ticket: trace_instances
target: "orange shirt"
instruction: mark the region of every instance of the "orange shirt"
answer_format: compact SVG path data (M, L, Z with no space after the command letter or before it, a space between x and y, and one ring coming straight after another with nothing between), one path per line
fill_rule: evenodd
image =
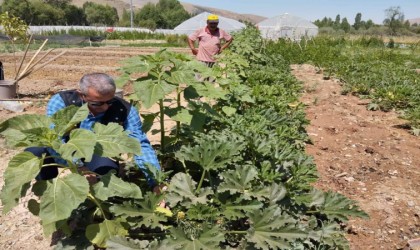
M219 28L212 33L210 31L206 26L197 30L189 36L189 40L196 41L198 38L199 45L198 49L197 60L207 62L215 62L214 56L220 52L221 45L220 40L230 41L232 38L232 36L223 30Z

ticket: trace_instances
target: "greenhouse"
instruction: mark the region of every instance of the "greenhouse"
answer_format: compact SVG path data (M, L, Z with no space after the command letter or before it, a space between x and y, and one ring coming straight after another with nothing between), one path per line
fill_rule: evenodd
M264 20L257 24L262 36L265 38L275 40L281 38L287 38L298 41L303 37L307 37L308 38L316 36L318 33L318 27L314 24L302 18L291 15L286 13L269 19Z
M179 34L190 34L198 29L203 27L207 25L207 16L211 14L212 13L204 12L202 13L197 15L185 21L176 27L174 29L174 33ZM219 16L219 23L218 27L228 32L236 31L241 30L241 29L246 27L246 25L236 20L228 18L221 16Z

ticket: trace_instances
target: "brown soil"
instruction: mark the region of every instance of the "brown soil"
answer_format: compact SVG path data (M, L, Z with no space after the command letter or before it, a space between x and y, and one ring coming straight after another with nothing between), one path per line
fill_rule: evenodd
M306 65L294 66L293 72L297 78L304 82L306 90L301 101L307 105L307 117L312 123L306 128L314 144L307 146L307 152L313 156L318 167L320 178L316 186L325 190L331 189L359 202L361 207L371 216L369 220L352 219L347 226L348 236L352 249L397 249L403 247L408 240L420 237L420 200L419 196L420 186L420 139L397 127L406 122L399 119L396 113L371 112L366 110L367 101L353 96L340 95L341 88L340 83L334 80L323 80L322 75L317 73L313 66ZM44 113L46 101L51 94L63 89L77 88L77 82L84 73L96 71L108 73L113 76L118 76L119 60L140 54L149 54L159 50L155 48L90 47L79 49L71 49L61 58L21 82L19 92L21 97L39 99L21 103L26 107L23 113ZM52 239L44 236L38 219L28 212L26 205L30 197L25 197L8 215L0 215L0 249L51 249ZM3 174L8 162L17 151L4 148L4 140L0 138L0 187L4 185ZM13 57L9 54L0 54L0 58L5 63L6 79L13 76ZM22 113L15 113L0 108L0 121ZM157 135L148 134L152 142L158 142ZM190 52L186 49L173 49L182 52ZM61 52L59 48L52 56ZM127 94L131 91L126 89Z

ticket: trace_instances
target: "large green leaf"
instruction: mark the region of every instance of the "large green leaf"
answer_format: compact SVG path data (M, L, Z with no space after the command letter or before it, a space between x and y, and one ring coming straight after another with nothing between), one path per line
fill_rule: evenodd
M222 213L227 219L233 219L244 218L246 217L246 213L253 213L257 210L261 209L263 207L263 203L257 200L245 200L241 198L235 199L230 198L225 201L221 206L223 210Z
M312 198L312 203L311 201L310 206L315 206L317 210L321 213L327 215L331 219L337 219L343 221L348 221L348 217L352 216L354 217L369 218L369 216L357 206L355 201L351 200L344 196L340 194L331 192L324 192L320 190L313 189L313 190L310 194Z
M99 199L104 201L111 197L118 196L123 198L127 198L142 199L142 193L139 187L132 183L126 182L111 173L102 176L100 182L96 183L93 187L94 192L94 196Z
M111 236L109 240L108 240L106 244L107 246L107 250L128 250L149 249L155 249L155 245L159 244L155 241L150 242L147 240L140 240L118 236Z
M89 192L89 184L85 177L78 174L71 173L61 178L56 178L51 181L48 181L47 189L46 190L41 198L40 216L42 220L42 223L46 225L60 220L67 219L71 215L72 211L78 207L87 197Z
M80 108L76 106L72 105L60 110L53 115L52 118L52 122L53 122L55 126L54 128L58 135L61 136L67 135L70 131L77 128L77 125L87 117L89 113L89 110L86 104L81 107Z
M144 201L138 202L126 202L120 205L113 205L110 209L114 214L118 216L129 217L140 217L143 219L135 219L135 223L139 226L143 225L150 228L163 228L161 222L167 222L167 217L155 211L156 208L162 200L163 198L151 193L146 193Z
M9 119L0 124L0 132L2 132L7 129L15 129L21 131L22 131L35 128L45 127L49 127L51 123L50 119L46 116L45 115L31 114L26 114L24 115L16 116Z
M22 115L11 118L7 120L0 124L0 133L6 138L8 146L16 147L40 146L39 140L43 138L40 134L37 138L37 129L48 129L51 123L50 119L44 115L27 114L29 115Z
M10 128L2 132L1 135L5 137L7 145L10 147L22 147L26 146L30 144L26 136L22 131Z
M176 107L178 108L166 109L165 110L165 114L172 118L174 121L178 121L182 123L190 125L193 116L190 114L188 109L181 107Z
M127 133L122 126L116 123L110 123L107 125L96 123L93 129L95 133L97 142L94 153L97 155L105 157L116 157L123 153L130 153L138 155L142 154L141 153L140 142L135 138L129 137Z
M96 135L91 131L84 129L76 129L71 131L70 136L70 140L66 143L61 145L60 149L58 151L62 158L68 161L72 161L75 158L85 158L85 161L88 162L92 159L92 156L94 152L94 147L96 143Z
M154 123L155 118L158 117L159 113L158 111L157 113L143 114L141 114L142 120L142 130L145 134L146 133L151 130L152 127Z
M277 202L281 200L286 196L287 192L286 188L283 185L274 183L270 186L270 194L268 198L270 205L275 205Z
M204 170L214 170L227 167L226 166L230 163L236 160L238 155L243 147L243 142L232 135L229 139L227 135L203 135L197 139L197 145L193 146L183 146L180 151L176 152L176 156L179 160L184 161L190 161L195 162L202 166Z
M61 144L60 141L54 131L49 128L44 127L42 128L36 128L23 131L26 136L26 140L30 143L26 146L37 146L42 147L40 146L49 147L53 147L57 145Z
M314 230L310 231L308 237L312 239L325 245L329 245L330 246L334 249L338 248L339 249L346 249L344 250L350 249L349 244L345 237L343 232L340 228L339 224L335 222L324 222L321 228L319 229Z
M227 191L231 193L231 194L240 193L244 199L251 199L251 191L253 184L252 182L258 177L258 172L254 166L245 165L247 166L237 166L235 170L229 170L224 172L220 174L223 182L219 185L218 191L221 192Z
M144 106L146 109L150 108L153 104L157 103L159 100L164 98L166 94L170 93L175 90L176 86L174 85L168 84L167 82L163 81L162 80L159 84L155 81L151 80L147 80L145 81L137 82L135 85L135 89L139 98L142 102Z
M175 69L175 71L172 71L170 75L166 80L174 84L178 84L176 85L183 84L187 84L191 82L196 81L194 77L194 72L191 70L181 70Z
M203 83L199 83L192 85L193 87L199 95L209 99L226 99L226 97L225 97L228 93L227 91L219 87L214 87L216 86L212 83L209 83L205 82Z
M29 183L34 180L40 169L42 165L41 159L40 159L29 152L21 152L13 157L9 162L9 164L5 171L4 176L5 183L2 189L0 197L2 202L3 208L3 214L8 213L13 207L17 205L19 198L25 196L26 189L25 185Z
M167 238L159 249L171 249L194 250L198 249L203 250L208 250L219 249L220 242L224 241L224 237L222 233L220 228L216 225L212 227L208 227L205 225L201 225L201 227L195 229L202 232L196 232L196 235L185 235L183 228L170 228L171 236Z
M166 195L166 199L170 204L170 206L174 206L179 203L187 207L191 204L195 204L200 203L204 204L208 201L207 196L213 194L212 189L204 188L200 188L198 195L195 194L196 184L190 176L184 173L177 173L172 179L169 186L168 190L168 194Z
M308 234L296 228L296 221L290 216L281 214L281 209L277 206L272 206L261 211L257 211L249 214L249 219L251 223L251 227L248 231L247 237L248 241L254 243L256 248L265 250L274 249L291 249L291 243L300 238L306 238Z
M87 226L85 235L91 242L99 247L103 248L107 248L106 242L113 236L124 236L128 235L128 231L126 227L125 223L120 220L105 220L101 223L97 224L91 224Z
M135 75L134 77L139 77L139 78L143 77L152 69L156 67L156 63L152 62L149 60L150 56L148 55L145 56L141 55L142 56L131 57L127 59L123 60L124 67L120 69L125 73L123 76L130 79L130 75L133 73L142 74L139 76Z

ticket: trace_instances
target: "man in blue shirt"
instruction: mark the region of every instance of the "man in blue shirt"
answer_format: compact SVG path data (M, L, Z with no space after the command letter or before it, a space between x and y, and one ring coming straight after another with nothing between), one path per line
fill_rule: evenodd
M114 81L109 75L102 73L91 73L83 76L80 81L79 85L80 89L64 91L58 93L51 97L47 105L47 115L52 116L58 111L70 105L80 106L86 103L90 112L87 118L80 123L79 127L85 129L91 130L96 121L106 125L110 122L116 122L123 126L126 131L129 131L129 136L138 139L141 146L142 154L134 157L139 168L145 172L145 164L148 163L161 170L155 152L145 134L142 130L142 124L137 109L121 98L115 96L116 87ZM93 155L92 160L84 164L83 169L102 175L114 169L118 171L119 166L118 163L109 158ZM58 173L57 167L53 166L48 166L41 169L38 179L50 179L56 177ZM55 153L48 148L33 147L25 150L31 152L38 157L44 154L50 155ZM45 163L54 163L53 158L47 158ZM149 185L153 182L149 178Z

